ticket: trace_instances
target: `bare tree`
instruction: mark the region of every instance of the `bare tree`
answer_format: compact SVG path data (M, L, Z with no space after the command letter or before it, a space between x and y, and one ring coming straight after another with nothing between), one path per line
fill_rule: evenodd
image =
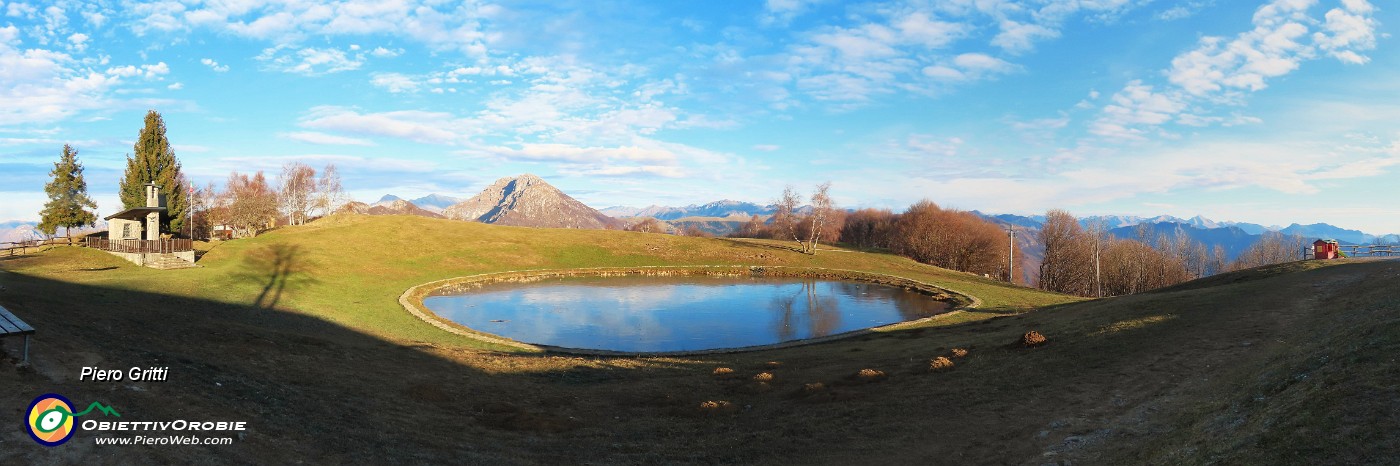
M1230 267L1231 270L1237 270L1299 260L1305 241L1302 237L1289 235L1277 232L1270 232L1263 235L1260 240L1244 251Z
M341 183L341 179L336 166L328 163L323 169L320 177L317 181L317 189L312 203L314 209L320 212L321 216L329 215L344 204L345 197Z
M1050 210L1039 234L1039 238L1045 246L1044 259L1040 267L1039 288L1064 293L1087 296L1092 285L1092 247L1075 217L1065 210Z
M648 217L641 221L626 227L627 232L628 231L651 233L665 233L667 229L663 223L654 218Z
M221 196L214 183L210 181L205 188L196 189L190 199L190 206L192 213L192 236L196 239L208 240L212 237L214 228L224 222L221 216L222 207Z
M940 208L931 201L924 200L914 204L895 220L890 246L895 252L921 262L945 268L979 274L1006 276L1008 263L1005 236L999 227L969 212Z
M304 224L307 220L315 200L313 198L317 191L317 182L315 176L315 170L304 164L297 162L289 162L283 166L283 170L279 178L281 209L290 225L297 225Z
M817 186L811 197L812 212L808 217L809 228L808 239L803 249L807 254L815 254L817 244L824 230L828 226L827 222L834 214L835 209L828 192L831 185L829 181Z
M805 252L805 244L801 238L800 231L802 219L797 212L801 195L790 186L786 186L781 197L777 202L773 220L774 238L789 238L801 245L801 250Z
M233 172L229 177L224 194L224 205L227 210L226 223L230 225L236 237L251 237L275 223L279 205L276 192L269 186L262 172L258 172L251 177Z
M887 248L891 247L891 237L893 233L896 215L888 210L867 208L855 211L847 215L840 231L840 237L843 242L860 247Z
M752 215L750 219L741 226L740 229L731 236L742 238L772 238L772 231L764 222L763 218L757 215Z

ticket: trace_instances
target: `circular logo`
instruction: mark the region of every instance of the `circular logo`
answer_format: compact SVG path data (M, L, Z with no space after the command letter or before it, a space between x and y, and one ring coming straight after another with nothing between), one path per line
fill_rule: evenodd
M38 397L31 403L26 415L26 430L35 441L43 445L51 447L63 444L71 438L75 430L72 404L70 400L58 394L46 394Z

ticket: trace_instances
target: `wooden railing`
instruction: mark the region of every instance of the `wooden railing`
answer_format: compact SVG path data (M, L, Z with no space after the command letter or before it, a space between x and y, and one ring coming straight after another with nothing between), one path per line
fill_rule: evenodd
M14 242L8 242L0 243L0 253L6 256L23 255L32 251L36 252L43 251L47 246L67 244L68 238L52 238L45 240L29 240Z
M1350 257L1366 257L1385 256L1400 255L1400 246L1392 245L1376 245L1340 245L1339 250Z
M1400 256L1400 245L1338 245L1338 251L1346 257L1381 257ZM1308 245L1303 248L1303 255L1304 259L1311 259L1315 257L1314 250L1314 246Z
M169 253L193 251L193 242L189 239L132 240L110 240L103 238L94 238L88 237L86 241L86 247L121 253Z

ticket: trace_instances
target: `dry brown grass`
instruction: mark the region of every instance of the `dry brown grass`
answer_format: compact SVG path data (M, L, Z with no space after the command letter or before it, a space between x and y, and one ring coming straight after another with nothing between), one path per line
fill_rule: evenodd
M713 416L711 415L730 414L738 410L736 405L726 400L712 400L702 402L698 405L697 412L702 415Z
M950 353L953 357L960 358L968 356L968 350L961 348L953 348Z
M882 381L888 378L886 373L882 371L874 369L865 368L858 371L854 376L856 380L868 383Z
M775 380L774 374L770 372L762 372L753 376L752 380L756 382L771 382Z
M1019 341L1020 345L1027 348L1039 346L1044 344L1049 340L1037 331L1032 330L1024 334Z
M954 365L953 361L946 357L939 356L929 361L929 371L943 371L952 369Z
M719 367L713 370L712 375L718 378L731 378L735 376L737 372L733 369L728 367Z

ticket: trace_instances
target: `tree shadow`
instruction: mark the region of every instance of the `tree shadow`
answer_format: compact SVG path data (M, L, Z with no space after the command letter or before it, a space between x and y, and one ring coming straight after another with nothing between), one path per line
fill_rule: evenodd
M260 284L261 290L251 305L264 309L274 309L281 300L285 292L302 288L319 283L311 274L316 265L303 259L298 245L274 244L248 251L243 260L243 269L234 275L236 280Z
M733 247L749 247L789 251L793 252L804 253L801 249L797 247L784 244L774 244L770 243L737 238L714 238L728 243Z

